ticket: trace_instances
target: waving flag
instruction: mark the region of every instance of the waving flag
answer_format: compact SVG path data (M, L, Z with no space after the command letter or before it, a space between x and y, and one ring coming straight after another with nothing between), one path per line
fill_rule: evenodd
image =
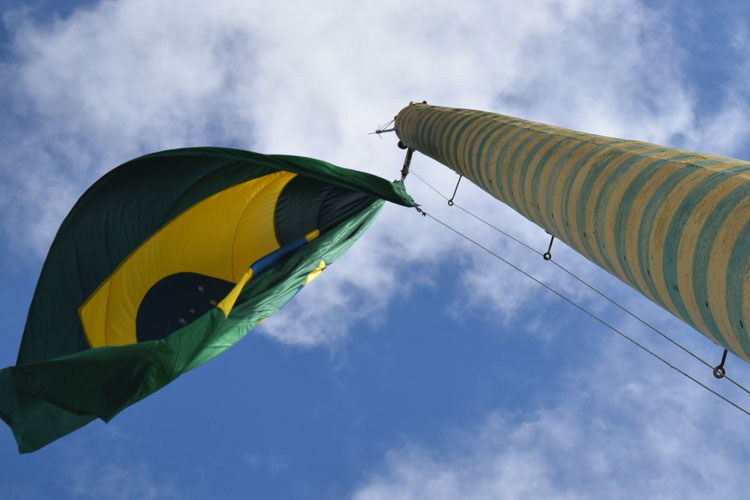
M44 264L31 305L16 365L0 371L0 415L12 429L21 452L33 451L97 418L107 421L128 406L149 395L187 371L215 357L242 338L255 325L274 313L356 241L372 222L386 200L406 206L414 204L399 184L309 158L260 154L231 149L197 148L158 152L133 160L109 172L84 193L61 225Z

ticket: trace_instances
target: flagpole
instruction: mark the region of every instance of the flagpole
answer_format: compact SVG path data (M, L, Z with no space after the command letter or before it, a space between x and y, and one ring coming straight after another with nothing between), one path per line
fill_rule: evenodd
M750 362L750 341L747 312L750 304L750 163L742 160L681 150L642 142L600 136L488 112L411 103L395 117L395 130L402 144L444 164L594 262L736 355Z

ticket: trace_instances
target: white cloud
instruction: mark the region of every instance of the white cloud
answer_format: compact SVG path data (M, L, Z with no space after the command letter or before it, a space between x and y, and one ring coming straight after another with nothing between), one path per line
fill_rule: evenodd
M455 432L439 447L413 443L388 452L380 469L366 478L353 496L356 500L405 499L429 498L433 499L540 498L558 499L703 498L744 498L744 471L750 439L738 429L745 428L748 417L645 356L634 355L631 347L616 339L601 341L602 356L563 378L563 389L555 400L544 402L537 411L516 415L498 410L488 416L483 425Z
M466 2L385 0L352 6L352 2L249 2L238 0L124 0L101 2L50 23L36 24L30 11L4 17L12 32L11 55L0 67L3 101L0 207L4 239L19 254L40 260L64 215L81 192L103 172L129 158L159 149L193 145L230 145L270 153L303 154L395 179L404 159L393 138L367 135L412 100L490 110L592 132L664 143L683 136L690 147L737 150L750 127L744 89L747 67L727 86L725 104L716 115L696 121L694 96L680 66L683 55L668 27L669 20L635 0L551 0ZM744 416L651 361L635 357L631 346L617 338L602 341L604 356L593 365L567 375L569 389L526 416L494 412L479 429L465 429L444 452L419 443L391 451L379 473L367 478L355 498L537 498L739 497L747 439L743 436ZM450 292L455 299L453 315L484 314L491 321L510 321L551 296L432 222L402 208L388 206L375 226L356 246L261 329L267 335L298 346L337 342L358 322L383 322L388 304L421 286L435 286L444 272L457 277ZM144 464L80 462L74 473L71 494L93 498L122 493L122 497L160 498L178 495L170 478L156 478ZM594 308L590 293L572 286L570 279L442 202L416 179L407 180L408 189L426 209ZM464 182L456 200L544 251L548 241L545 233ZM554 257L596 283L604 283L636 310L666 330L679 324L557 242ZM452 192L456 175L418 155L413 167L445 193ZM275 472L287 466L283 458L265 463L248 454L247 466ZM686 337L690 347L716 354L693 332ZM548 343L546 334L531 320L528 331ZM735 50L746 48L744 31L737 27Z
M356 6L343 1L266 3L225 0L219 2L123 0L98 3L52 23L38 24L21 14L15 16L11 60L6 61L8 94L14 96L14 130L3 139L1 207L7 240L19 254L42 256L64 214L81 191L104 171L129 158L154 150L191 145L231 145L271 153L303 154L395 179L402 163L402 152L394 147L395 138L367 135L379 124L388 120L411 100L499 111L594 132L665 142L679 133L699 140L703 132L693 124L693 102L680 74L680 53L659 14L632 0L610 2L545 0L526 2L376 2ZM499 300L527 290L514 278L498 280L490 288L485 258L469 254L460 241L405 210L390 207L369 234L353 250L261 330L286 342L309 345L341 339L355 321L382 317L390 300L409 291L409 283L428 283L444 270L462 270L458 291L470 291L464 302L457 298L457 310L491 307L502 317L515 312L523 301ZM544 240L543 232L467 187L459 194L471 198L471 207L519 234ZM423 158L414 160L434 183L451 186L455 175ZM430 192L411 179L408 184L418 201L430 206ZM471 233L494 243L490 231L474 225ZM455 211L443 215L452 223L466 223ZM724 123L745 131L747 122L735 119ZM512 247L502 247L513 257L521 257ZM340 318L331 329L330 317Z
M731 73L721 84L725 97L715 115L707 118L700 132L693 137L694 147L701 151L705 150L716 154L731 155L741 151L747 154L747 139L750 128L750 106L748 102L750 95L747 84L750 73L750 39L747 23L738 19L733 21L730 30L731 48L738 57L738 62L733 65ZM714 81L722 77L715 75Z
M73 498L86 498L107 500L131 499L136 498L148 500L153 499L185 498L185 492L178 493L174 478L165 477L163 473L156 473L159 477L155 477L151 467L145 463L120 463L107 461L96 463L88 458L82 458L74 466L70 467L70 482L66 487Z

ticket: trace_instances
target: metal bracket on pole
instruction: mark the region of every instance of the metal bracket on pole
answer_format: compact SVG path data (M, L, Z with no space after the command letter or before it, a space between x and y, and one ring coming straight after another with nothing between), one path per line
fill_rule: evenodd
M414 150L413 148L407 147L399 140L398 147L402 149L407 149L403 167L401 171L401 177L400 182L404 182L405 179L409 172L410 164Z
M461 180L463 176L459 174L459 178L455 187L452 197L447 202L449 206L453 206L454 205L454 201L453 201L455 197Z
M720 364L713 368L713 374L715 378L720 379L725 377L726 373L724 366L727 356L728 351L724 348L722 359Z

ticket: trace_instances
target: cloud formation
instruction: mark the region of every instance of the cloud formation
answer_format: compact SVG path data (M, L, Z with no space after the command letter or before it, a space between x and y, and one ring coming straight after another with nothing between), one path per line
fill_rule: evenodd
M84 458L72 468L70 478L72 483L68 485L68 492L75 498L84 498L113 500L139 498L146 500L158 499L185 498L184 492L179 494L174 478L163 477L155 478L151 466L145 463L111 462L95 463L90 459Z
M67 17L39 23L31 11L3 12L10 39L10 55L0 63L1 107L0 210L3 251L37 268L60 222L81 192L105 171L130 158L156 150L183 146L220 145L313 157L395 179L404 158L393 137L367 135L412 100L489 110L592 132L728 154L740 148L749 128L745 64L723 86L716 113L698 118L696 91L684 71L685 52L670 29L670 10L656 10L637 0L547 0L470 2L387 0L356 5L340 0L321 3L172 0L122 0L93 3ZM365 472L354 498L583 498L686 497L739 498L748 446L743 415L638 353L619 338L580 342L604 354L568 373L558 399L538 403L533 411L519 415L497 409L480 426L459 429L443 444L414 442L391 449L377 473ZM553 348L551 337L561 333L536 319L541 304L556 314L555 299L439 226L399 207L387 207L373 229L345 256L258 331L282 342L300 346L336 345L356 327L377 326L387 319L389 304L421 287L443 287L453 300L452 316L478 315L493 323L526 324L527 332ZM96 463L84 460L70 473L69 493L82 498L182 497L175 482L138 461L117 458ZM407 179L409 191L429 211L596 310L604 310L591 295L539 259L452 208L414 177ZM679 330L678 322L558 243L554 257L605 288L666 331ZM546 234L467 183L461 184L457 201L542 250L548 243ZM453 192L456 174L417 154L412 167L445 194ZM242 458L249 469L279 474L288 466L284 456L262 460L250 453ZM682 337L703 354L716 355L715 347L691 331ZM733 27L734 52L745 55L747 34L740 24ZM653 336L637 330L637 338Z
M411 443L388 452L380 469L367 478L352 495L355 500L406 499L426 498L475 500L490 498L516 499L527 498L571 499L690 498L743 498L746 450L750 442L745 434L735 430L744 426L747 417L669 370L657 370L646 356L634 356L629 346L614 340L603 342L602 356L586 367L566 376L558 399L542 403L537 410L520 415L500 410L493 412L477 427L455 431L440 447Z
M3 62L10 114L0 162L2 225L11 253L41 258L62 218L84 188L105 171L130 158L159 149L211 144L314 157L395 179L403 158L393 136L380 138L367 134L412 100L497 111L593 132L666 143L683 136L696 144L716 133L712 122L696 127L693 100L680 71L681 54L660 14L634 0L607 2L550 0L457 3L391 0L352 7L346 2L268 4L226 0L220 2L124 0L98 3L75 11L70 17L40 24L24 13L15 13L12 30L12 57ZM457 300L457 309L493 305L500 317L519 311L528 288L514 279L493 287L487 283L486 262L414 215L390 206L372 232L320 280L261 330L288 343L312 345L340 340L354 323L381 316L390 300L409 291L409 283L428 283L439 276L441 265L464 268L461 286L473 292ZM471 207L520 235L542 233L472 187L461 189ZM449 191L455 175L432 162L418 158L415 163L433 183ZM738 137L748 124L736 110L719 116L724 137ZM412 179L408 185L416 199L427 206L438 206L429 190ZM466 223L455 211L444 215L450 223ZM512 289L517 301L498 301ZM475 236L489 237L489 231L477 226ZM324 317L342 317L334 328Z

